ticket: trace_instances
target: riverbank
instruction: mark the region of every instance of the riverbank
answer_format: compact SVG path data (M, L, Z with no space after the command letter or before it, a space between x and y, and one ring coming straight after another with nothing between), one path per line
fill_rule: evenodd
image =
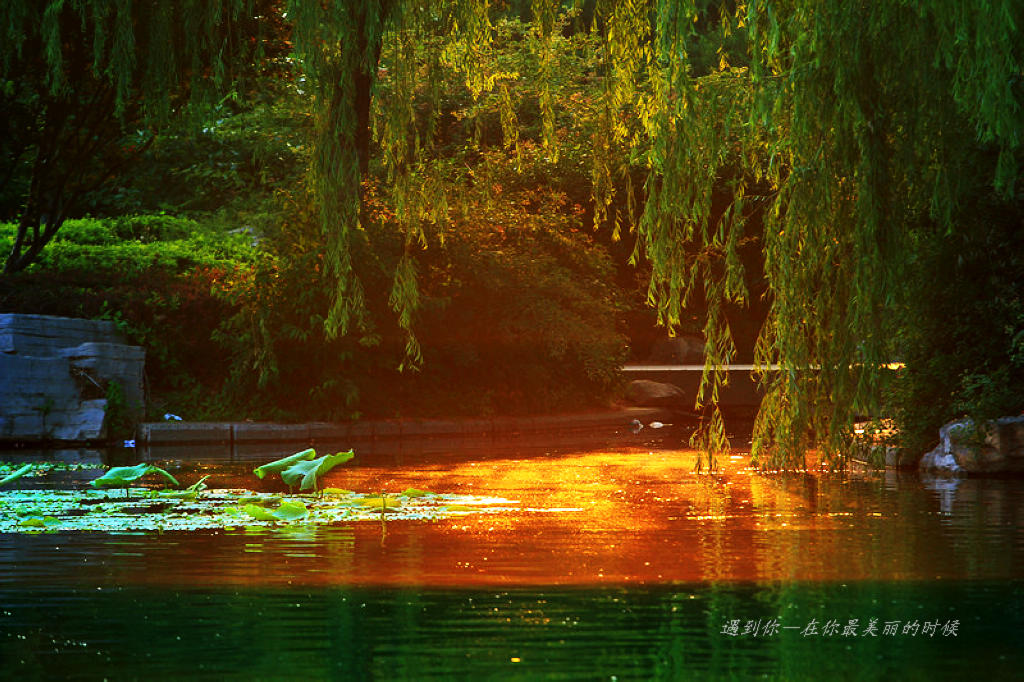
M385 453L395 455L436 453L455 450L463 451L484 448L514 448L580 446L594 447L646 442L653 434L666 435L674 431L646 428L639 433L634 432L633 419L649 425L653 422L671 423L672 412L659 408L624 408L613 410L542 416L456 419L406 419L288 424L265 422L198 422L168 421L141 424L134 444L144 460L164 460L194 457L197 448L201 448L207 458L235 461L255 460L281 454L284 450L313 447L323 451L354 448L363 456Z

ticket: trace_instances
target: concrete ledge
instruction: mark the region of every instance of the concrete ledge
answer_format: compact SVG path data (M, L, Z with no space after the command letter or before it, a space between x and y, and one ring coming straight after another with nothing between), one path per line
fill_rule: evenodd
M156 423L145 423L140 426L138 438L142 443L175 445L180 444L231 444L234 424L229 423L197 422L158 422Z
M236 444L289 443L293 444L386 441L432 438L505 438L549 433L562 434L569 432L628 432L631 419L649 421L668 418L665 410L654 408L633 408L619 411L533 417L498 417L491 419L436 420L427 419L295 424L284 424L259 422L222 423L188 422L159 422L142 424L138 436L139 444L170 445L188 443L232 443Z
M235 443L253 443L289 441L308 441L312 435L310 425L306 424L249 423L245 422L230 425L233 430Z

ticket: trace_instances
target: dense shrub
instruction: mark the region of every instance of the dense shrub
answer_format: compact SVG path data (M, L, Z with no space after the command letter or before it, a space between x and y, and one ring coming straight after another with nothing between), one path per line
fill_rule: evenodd
M0 307L5 311L113 320L128 340L147 349L147 375L151 416L168 408L189 413L191 417L231 413L231 407L219 405L215 399L228 375L224 350L211 333L234 312L231 304L217 294L227 281L250 268L254 252L246 236L219 233L208 225L168 216L136 216L113 219L85 219L69 221L39 260L24 272L0 278ZM14 225L0 223L0 249L13 238Z
M965 414L981 421L1024 411L1024 395L1019 388L1024 384L1024 237L1016 208L981 196L971 212L971 229L948 234L935 233L917 245L918 260L906 283L910 290L908 320L901 342L907 367L900 372L890 399L902 430L903 445L915 452L924 452L936 441L939 427L946 421Z

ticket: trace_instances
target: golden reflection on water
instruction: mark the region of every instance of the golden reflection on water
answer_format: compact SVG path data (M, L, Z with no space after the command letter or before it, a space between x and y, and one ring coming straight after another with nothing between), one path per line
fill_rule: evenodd
M695 475L693 451L598 452L397 466L360 466L331 472L325 486L394 494L411 487L436 492L506 498L516 503L491 513L469 514L443 520L362 522L326 527L286 527L181 536L149 547L140 564L106 566L127 581L287 584L319 584L436 586L621 585L691 582L892 580L1000 576L1008 568L990 559L970 559L977 551L958 552L965 535L952 533L935 497L915 479L898 490L882 483L881 474L851 475L821 473L763 474L746 465L746 457L731 457L716 475ZM988 538L977 541L1003 543L1008 562L1020 554L1019 536Z

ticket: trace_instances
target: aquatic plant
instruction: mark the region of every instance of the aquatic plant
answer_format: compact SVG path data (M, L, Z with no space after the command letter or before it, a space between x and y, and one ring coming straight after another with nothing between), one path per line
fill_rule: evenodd
M289 456L261 466L253 470L261 480L269 473L279 473L286 484L293 490L297 486L300 491L317 490L319 486L319 480L333 468L350 460L354 457L354 451L340 452L333 455L327 455L317 458L314 448L310 448Z
M160 474L176 486L180 485L176 479L164 469L148 463L141 463L135 466L112 467L100 477L90 482L93 487L101 488L123 487L128 497L128 485L147 475L154 473Z
M262 480L267 474L280 473L294 464L300 461L315 459L315 449L310 448L301 451L289 456L260 466L252 471Z
M193 500L197 498L199 493L207 488L205 482L209 475L205 475L196 482L184 490L179 491L175 490L161 490L154 493L158 497L164 498Z
M160 494L155 491L140 503L105 490L22 489L0 491L0 533L57 532L79 532L135 533L149 531L227 530L256 527L300 526L314 528L350 523L381 520L385 510L389 520L432 521L471 514L522 513L515 500L468 495L433 493L417 498L391 494L385 499L380 493L366 494L336 490L318 498L261 493L238 489L210 489L197 499ZM531 509L535 513L549 510Z
M34 465L30 463L25 465L16 471L1 479L0 480L0 486L2 486L17 480L31 471L34 467Z
M270 510L262 506L255 504L247 504L243 509L244 512L257 520L274 522L279 521L293 521L306 518L309 512L305 504L300 500L289 500L281 503L276 509Z

